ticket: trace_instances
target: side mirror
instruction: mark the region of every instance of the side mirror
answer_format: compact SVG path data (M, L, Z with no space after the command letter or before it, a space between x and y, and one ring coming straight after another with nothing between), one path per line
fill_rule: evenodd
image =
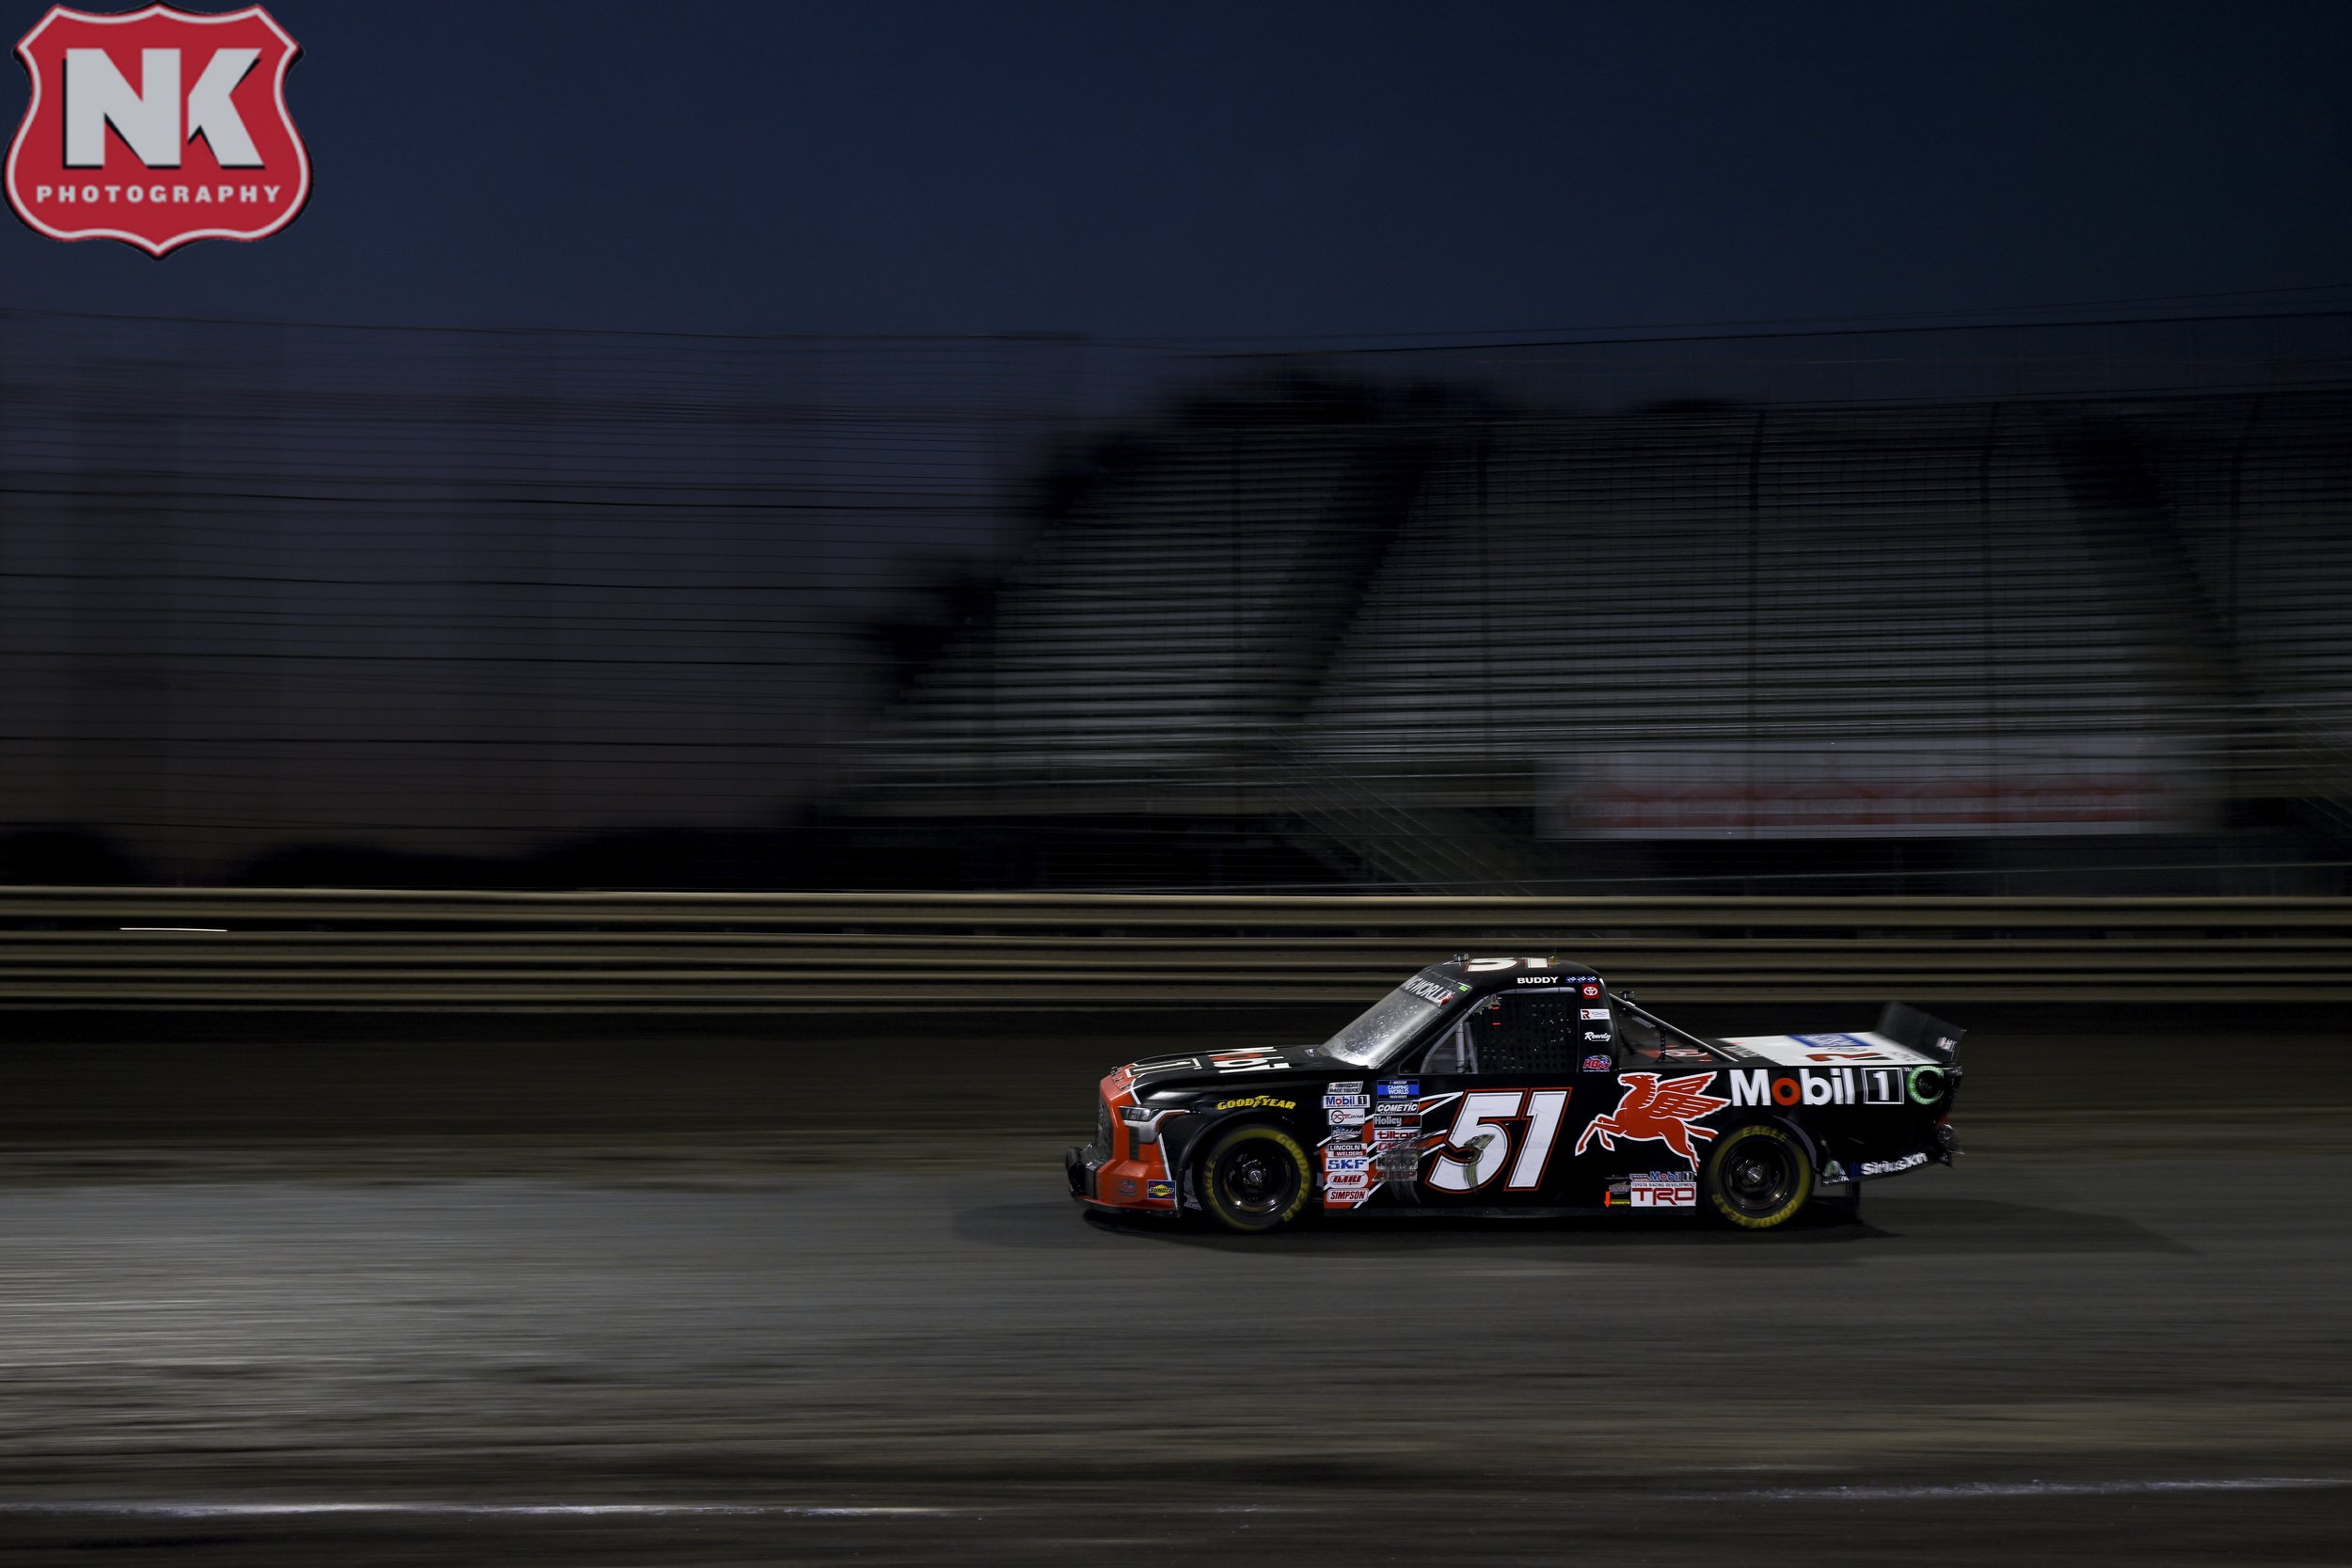
M1629 990L1614 991L1614 995L1629 1005L1636 1005L1636 993Z

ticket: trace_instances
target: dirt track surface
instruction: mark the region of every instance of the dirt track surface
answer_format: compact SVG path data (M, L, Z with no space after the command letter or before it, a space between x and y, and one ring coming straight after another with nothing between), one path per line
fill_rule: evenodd
M87 1560L87 1548L151 1544L195 1562L477 1560L1017 1560L1173 1552L1223 1560L1411 1561L1476 1546L1491 1561L1638 1557L1875 1562L1915 1546L2050 1561L2128 1548L2138 1561L2337 1560L2352 1551L2352 1259L2331 1156L1979 1164L1881 1185L1862 1224L1747 1239L1675 1223L1334 1226L1264 1242L1089 1223L1057 1194L1055 1171L850 1174L671 1186L525 1180L38 1185L0 1195L0 1560Z
M1260 1241L1089 1222L1061 1196L1058 1147L1085 1134L1091 1076L1167 1043L1127 1019L895 1036L869 1023L678 1029L621 1020L589 1036L508 1021L16 1021L0 1068L0 1564L90 1561L114 1549L197 1564L1196 1561L1880 1563L1931 1552L1939 1561L2352 1561L2352 1237L2339 1197L2352 1132L2352 1052L2321 1021L2212 1018L1973 1037L1962 1117L1969 1160L1873 1187L1863 1224L1725 1237L1677 1221L1331 1225ZM1219 1039L1302 1038L1317 1020L1220 1020Z

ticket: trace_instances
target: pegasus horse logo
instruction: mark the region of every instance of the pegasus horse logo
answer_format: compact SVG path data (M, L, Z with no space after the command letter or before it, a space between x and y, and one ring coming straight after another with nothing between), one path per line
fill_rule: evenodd
M1616 1139L1662 1142L1696 1168L1700 1162L1692 1139L1713 1140L1717 1132L1692 1123L1729 1104L1729 1100L1706 1093L1718 1074L1710 1072L1664 1080L1650 1072L1630 1072L1620 1075L1624 1092L1618 1107L1589 1123L1578 1140L1575 1152L1581 1155L1597 1136L1605 1149L1614 1151Z

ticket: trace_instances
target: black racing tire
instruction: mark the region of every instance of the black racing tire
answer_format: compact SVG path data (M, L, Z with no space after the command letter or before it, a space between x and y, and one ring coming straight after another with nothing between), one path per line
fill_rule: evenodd
M1248 1123L1227 1129L1211 1139L1199 1163L1200 1186L1204 1211L1222 1227L1239 1233L1261 1233L1295 1221L1305 1210L1312 1192L1309 1155L1297 1140L1280 1127L1259 1123Z
M1702 1211L1716 1223L1755 1232L1782 1227L1804 1210L1814 1192L1812 1163L1804 1148L1788 1131L1768 1123L1755 1123L1732 1129L1710 1148L1701 1172Z

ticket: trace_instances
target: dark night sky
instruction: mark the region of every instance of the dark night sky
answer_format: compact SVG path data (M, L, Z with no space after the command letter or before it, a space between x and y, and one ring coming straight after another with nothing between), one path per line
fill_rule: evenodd
M0 304L29 308L390 323L532 324L793 332L1071 331L1115 337L1409 333L1920 312L2352 282L2352 6L1245 6L359 3L281 0L274 13L307 48L289 92L319 168L316 198L293 230L262 245L201 244L157 263L113 243L55 244L13 224L0 231ZM0 22L19 35L43 8L14 0Z

